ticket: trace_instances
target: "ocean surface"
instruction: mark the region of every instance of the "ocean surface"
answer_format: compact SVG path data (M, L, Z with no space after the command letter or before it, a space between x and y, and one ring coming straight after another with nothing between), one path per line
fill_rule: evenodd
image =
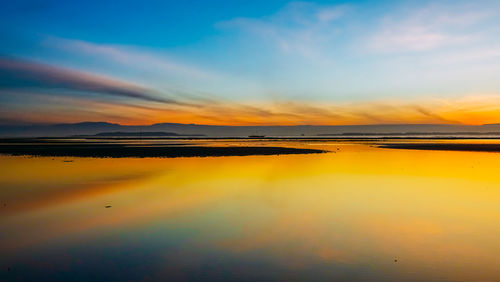
M172 141L204 146L279 146L328 150L328 153L288 155L160 158L105 158L0 156L0 281L347 281L500 281L500 153L478 152L410 150L379 148L378 141L348 140L279 141L259 140L184 140ZM500 143L496 140L432 140L436 142ZM143 140L127 142L158 142Z

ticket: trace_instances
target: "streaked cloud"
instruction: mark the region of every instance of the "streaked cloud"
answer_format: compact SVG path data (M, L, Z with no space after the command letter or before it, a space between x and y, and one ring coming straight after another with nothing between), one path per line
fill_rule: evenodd
M203 103L217 100L221 97L230 98L247 93L257 94L257 83L234 73L221 71L214 67L206 68L198 64L188 63L182 56L174 55L167 51L150 48L144 48L126 45L117 45L56 37L48 36L41 41L41 46L61 52L80 60L92 62L90 68L112 73L125 73L125 76L132 77L136 80L178 100Z
M90 121L105 121L124 124L150 124L162 122L190 123L220 125L343 125L366 124L415 124L419 123L432 124L477 124L496 123L500 122L500 95L492 93L488 95L474 94L464 98L448 99L422 99L410 101L400 100L394 100L334 103L325 103L282 101L269 102L265 101L255 101L243 103L221 103L201 104L191 107L187 106L156 104L156 106L145 106L132 103L120 103L113 101L100 101L85 97L72 97L36 96L32 102L38 104L34 110L30 104L14 102L6 105L0 111L0 119L7 119L15 115L20 122L47 122L52 123ZM21 97L30 97L29 94L17 93Z
M217 74L188 64L179 62L171 58L164 54L160 54L149 51L149 52L130 47L105 44L98 44L91 42L80 40L62 38L50 36L43 41L44 45L73 53L84 54L100 58L106 60L110 60L116 63L139 69L144 69L160 71L185 75L198 78L215 78Z
M23 88L49 90L60 89L67 91L72 91L87 92L100 95L116 96L123 98L132 98L145 101L172 104L177 104L177 101L157 95L147 88L107 77L53 66L34 62L12 59L0 58L0 88L7 89L13 89Z

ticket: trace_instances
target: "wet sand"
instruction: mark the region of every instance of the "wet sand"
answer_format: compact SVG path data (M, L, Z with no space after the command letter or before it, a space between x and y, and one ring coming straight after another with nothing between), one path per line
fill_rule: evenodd
M401 149L424 150L430 150L453 151L462 151L485 152L500 152L500 144L491 144L483 143L477 144L455 143L394 143L390 144L380 144L379 146L380 148Z
M50 143L44 144L43 142L27 143L20 143L0 143L0 154L16 156L39 156L62 157L83 157L108 158L139 157L137 158L154 157L171 158L180 157L198 157L221 156L238 156L261 155L302 154L322 153L327 152L322 150L283 147L255 146L184 146L184 144L148 145L136 145L105 143Z

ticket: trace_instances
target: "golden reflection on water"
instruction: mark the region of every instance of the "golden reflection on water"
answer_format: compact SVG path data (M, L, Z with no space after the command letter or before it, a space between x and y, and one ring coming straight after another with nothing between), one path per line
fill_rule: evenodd
M37 250L85 244L103 237L118 238L124 234L146 234L150 237L133 237L134 243L146 245L181 239L175 254L179 264L183 261L203 265L203 252L231 256L236 262L249 258L261 259L289 272L280 274L282 280L313 269L315 274L325 271L334 276L346 269L353 269L361 275L351 277L352 271L341 277L348 279L375 277L384 280L500 280L500 223L500 153L424 151L381 149L362 143L336 142L286 143L286 146L320 148L332 151L328 154L268 156L148 159L33 158L0 156L0 191L2 208L0 216L2 265L9 265L9 260L22 262L24 257ZM156 275L174 275L171 268L158 268ZM172 255L167 252L158 258Z

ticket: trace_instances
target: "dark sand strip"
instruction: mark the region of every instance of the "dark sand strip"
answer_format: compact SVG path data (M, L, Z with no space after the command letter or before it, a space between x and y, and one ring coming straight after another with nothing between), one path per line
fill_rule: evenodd
M432 150L455 151L463 151L486 152L500 152L500 144L475 144L453 143L392 143L390 144L379 144L379 148L403 149L424 150Z
M35 156L66 157L81 157L112 158L135 157L141 158L146 157L161 157L165 158L184 157L234 156L265 155L298 154L322 153L327 152L322 150L280 147L238 147L234 146L228 147L183 146L156 146L152 145L148 146L130 146L118 144L80 144L63 145L35 144L31 145L25 144L0 144L0 154L14 155L18 156L22 155Z

